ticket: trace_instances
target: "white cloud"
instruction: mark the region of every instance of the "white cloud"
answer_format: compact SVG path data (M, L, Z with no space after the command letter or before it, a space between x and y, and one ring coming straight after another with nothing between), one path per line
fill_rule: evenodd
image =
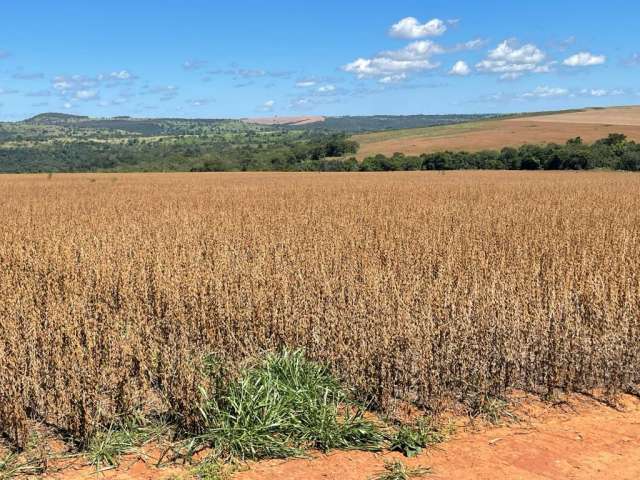
M380 79L378 83L385 84L389 84L398 83L404 81L407 77L406 73L403 73L399 74L386 76Z
M383 57L378 57L371 59L360 58L342 68L347 72L356 74L358 78L381 76L397 75L403 73L421 71L437 68L440 64L434 64L427 59L421 60L395 60L391 58Z
M576 37L572 35L562 40L558 41L551 42L550 46L557 49L561 51L564 51L576 43Z
M450 75L465 76L469 75L471 71L469 67L466 62L462 61L457 61L454 65L449 72Z
M518 47L515 41L506 40L500 44L494 49L489 52L488 58L495 61L501 61L503 60L511 63L530 64L537 64L541 62L545 59L545 54L533 44L526 44L520 47Z
M557 97L568 96L571 92L565 88L541 86L530 92L525 93L521 95L524 98L542 98Z
M452 48L448 51L455 52L470 50L475 50L480 48L487 44L487 40L481 38L477 38L466 42L457 44Z
M624 95L628 92L621 89L585 88L578 90L571 90L566 88L560 87L539 86L532 91L524 93L518 96L519 98L526 99L552 98L557 97L570 97L574 98L578 96L595 97L615 96Z
M121 70L119 71L115 71L110 73L109 77L113 79L120 80L128 80L132 79L132 76L130 72L126 70Z
M389 33L392 37L407 39L416 39L431 36L438 36L443 34L448 29L442 20L436 18L422 24L414 17L406 17L401 20L392 26Z
M599 88L593 89L584 89L580 90L579 94L586 96L599 97L624 95L625 91L621 89L613 89L611 90Z
M273 111L276 104L276 100L267 100L262 104L255 108L257 112L261 112L268 113Z
M208 98L197 98L195 99L187 100L187 104L193 107L199 107L206 106L214 102L215 100Z
M63 105L63 106L65 109L69 109L72 108L73 105L69 102L65 102Z
M320 87L319 87L317 91L320 93L330 93L335 92L336 88L334 85L328 84L329 85L324 85Z
M56 79L58 80L54 80L53 86L56 90L61 91L63 92L71 89L72 88L72 84L66 80L65 80L61 78Z
M290 103L289 108L293 110L307 110L314 107L314 105L310 98L299 98L292 100Z
M296 87L301 88L307 88L315 86L317 83L316 81L310 80L301 80L303 81L299 81L296 83Z
M445 51L441 46L429 40L423 40L419 41L413 42L401 49L390 51L385 51L379 54L380 57L386 57L398 60L414 60L427 58L434 55L444 53Z
M75 98L79 100L90 100L94 99L98 97L98 92L95 90L80 90L75 93Z
M440 46L428 40L414 42L399 50L387 51L382 52L372 58L360 58L342 67L344 71L355 74L359 79L370 77L390 77L405 74L404 79L407 73L423 71L437 68L440 63L434 63L429 59L434 55L444 53L444 49Z
M600 65L606 63L606 56L602 55L595 55L589 52L581 52L571 56L564 60L563 64L570 67L580 67Z
M501 74L501 79L513 79L518 78L526 73L546 73L550 71L553 62L545 64L546 54L533 44L526 44L521 46L514 40L505 40L494 49L489 51L487 58L476 64L477 70L481 72Z

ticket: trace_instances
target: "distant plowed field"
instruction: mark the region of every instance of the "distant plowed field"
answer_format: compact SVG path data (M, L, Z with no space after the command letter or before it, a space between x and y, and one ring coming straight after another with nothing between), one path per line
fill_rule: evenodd
M578 112L500 120L482 121L447 126L379 132L359 135L353 137L361 146L358 156L362 158L377 154L391 155L396 152L412 155L447 150L457 150L476 151L488 149L500 149L507 146L517 147L524 144L563 143L570 138L579 136L588 143L604 137L611 133L622 133L635 140L640 140L640 107L621 107L604 109L591 109Z

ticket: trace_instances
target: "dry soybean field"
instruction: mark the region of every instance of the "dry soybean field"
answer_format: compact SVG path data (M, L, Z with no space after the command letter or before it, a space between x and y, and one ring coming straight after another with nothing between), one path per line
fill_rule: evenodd
M14 175L0 176L0 430L16 447L27 444L33 424L46 424L82 444L117 419L135 413L168 415L186 431L200 431L198 407L207 377L207 359L216 358L230 371L266 350L303 348L307 357L323 363L371 409L389 411L400 401L434 412L473 396L501 397L512 387L545 396L558 391L635 391L640 380L640 176L628 173L464 172L431 173L411 172L388 174L142 174Z

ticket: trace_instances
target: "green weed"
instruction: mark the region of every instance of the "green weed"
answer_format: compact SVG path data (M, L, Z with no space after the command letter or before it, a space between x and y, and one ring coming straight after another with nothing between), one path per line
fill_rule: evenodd
M312 448L321 450L357 448L367 450L379 450L384 439L377 427L363 417L364 411L350 401L347 394L324 366L307 360L302 351L286 351L279 354L270 354L258 365L247 369L219 395L208 399L202 409L205 425L205 433L199 436L195 445L211 447L222 459L256 460L267 458L282 458L302 455L305 449Z
M402 453L408 457L412 457L421 453L422 449L435 444L442 443L447 438L447 433L442 429L435 426L432 420L426 416L417 421L414 425L402 425L391 438L389 449L392 451L397 451Z

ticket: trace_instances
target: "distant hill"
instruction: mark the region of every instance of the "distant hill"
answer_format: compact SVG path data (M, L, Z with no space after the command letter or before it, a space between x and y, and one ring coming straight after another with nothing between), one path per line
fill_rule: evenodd
M354 134L367 132L449 125L500 117L502 115L490 114L455 115L400 115L344 116L335 117L321 116L276 117L251 118L243 120L248 123L255 124L277 126L315 131L349 133Z
M75 123L86 120L89 120L89 117L69 114L50 112L43 113L30 118L23 121L23 123L37 125L57 125Z
M288 117L275 116L269 117L247 118L242 120L249 124L268 125L295 126L306 125L318 122L324 122L326 117L320 116L296 116Z
M84 132L83 136L87 136L86 130L110 132L143 136L181 135L200 134L213 126L234 125L241 123L251 126L276 129L298 130L321 133L339 133L354 134L370 132L438 126L457 124L501 117L493 114L459 115L418 115L396 116L384 115L327 117L314 115L290 117L275 117L249 118L241 120L219 119L148 118L137 118L126 116L117 116L110 118L97 118L61 113L47 112L11 125L19 125L60 127Z
M491 114L481 114L463 115L454 114L450 115L405 115L393 116L389 115L355 116L325 117L323 122L310 123L300 126L293 126L290 128L302 128L310 130L333 132L356 133L382 131L401 129L428 127L456 124L501 117L501 115Z
M168 118L136 118L128 116L118 116L111 118L96 118L54 112L40 114L18 123L19 124L41 126L56 126L74 129L89 129L105 131L122 132L145 136L156 136L170 134L183 134L198 133L198 127L204 125L208 126L231 121L220 119L190 119Z

